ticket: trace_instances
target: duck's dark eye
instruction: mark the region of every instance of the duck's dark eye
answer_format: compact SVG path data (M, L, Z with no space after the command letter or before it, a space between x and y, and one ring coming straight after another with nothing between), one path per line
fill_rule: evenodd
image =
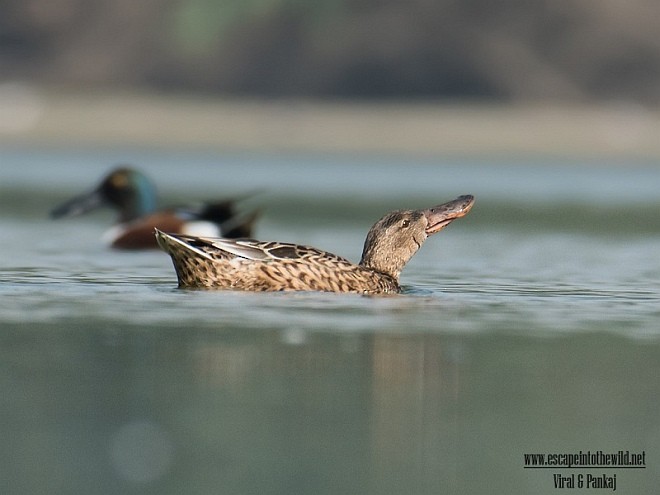
M410 225L410 221L408 219L404 219L401 224L401 227L405 228L409 226Z

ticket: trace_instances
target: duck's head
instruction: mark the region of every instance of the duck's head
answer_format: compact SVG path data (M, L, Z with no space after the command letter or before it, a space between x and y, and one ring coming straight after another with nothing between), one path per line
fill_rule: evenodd
M422 210L401 210L390 213L379 220L370 230L366 238L360 264L374 270L388 275L398 280L400 272L429 236L438 232L443 229L453 221L467 214L474 204L474 197L470 195L464 195L446 203Z
M134 169L124 166L120 166L109 173L95 189L85 194L73 198L52 210L50 215L54 218L76 216L103 206L109 206L119 211L119 222L127 222L154 211L156 206L156 194L155 187L145 175Z

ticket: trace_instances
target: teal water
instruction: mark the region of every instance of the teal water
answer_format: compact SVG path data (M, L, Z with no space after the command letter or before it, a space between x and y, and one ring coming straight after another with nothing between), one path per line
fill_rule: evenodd
M654 493L660 479L660 166L642 162L562 162L541 156L525 160L409 159L404 157L169 153L128 150L68 151L0 149L0 474L0 493L319 494L555 493L553 474L616 474L618 493ZM113 219L109 212L54 222L46 217L51 206L92 186L115 162L135 162L157 182L164 203L253 193L245 207L262 209L257 237L316 245L357 261L367 229L385 212L404 207L427 207L468 192L478 199L471 213L428 241L403 272L404 294L390 298L324 294L259 294L178 290L169 258L161 252L128 253L106 250L98 239ZM646 469L523 469L524 453L570 453L582 450L646 452Z

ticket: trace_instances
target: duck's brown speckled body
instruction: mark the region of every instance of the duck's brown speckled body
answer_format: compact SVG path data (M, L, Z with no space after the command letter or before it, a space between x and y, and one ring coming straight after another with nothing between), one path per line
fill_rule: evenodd
M424 210L404 210L392 212L381 219L372 227L366 238L361 261L358 265L336 255L311 247L285 243L198 237L169 234L156 230L156 236L159 246L172 257L180 287L261 291L319 291L376 294L399 292L399 276L402 269L428 236L441 230L454 220L467 214L474 202L473 196L461 196L455 200Z

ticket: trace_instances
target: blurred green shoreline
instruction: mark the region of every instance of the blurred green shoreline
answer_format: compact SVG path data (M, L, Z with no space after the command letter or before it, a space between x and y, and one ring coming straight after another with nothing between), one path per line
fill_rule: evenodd
M0 120L0 144L30 146L133 146L169 149L236 150L295 152L330 152L428 155L467 155L479 157L541 155L590 158L615 157L642 159L660 158L660 113L637 105L611 104L607 105L450 103L430 101L399 102L229 99L152 93L45 90L31 87L17 86L0 90L0 105L4 110Z

